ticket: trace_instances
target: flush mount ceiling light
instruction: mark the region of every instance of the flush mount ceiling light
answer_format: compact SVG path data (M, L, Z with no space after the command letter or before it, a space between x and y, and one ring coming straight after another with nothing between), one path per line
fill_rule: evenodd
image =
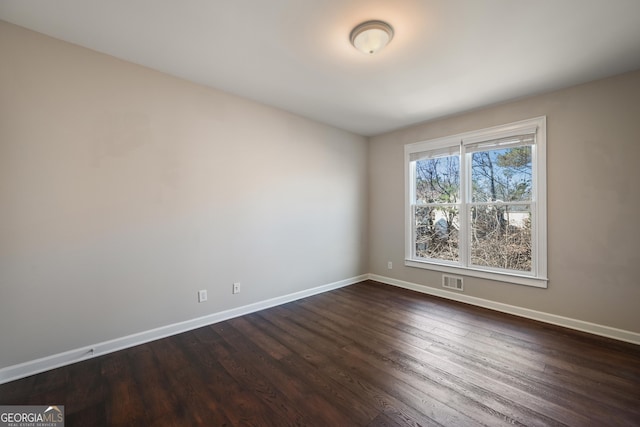
M372 20L360 24L353 29L350 35L350 41L355 48L366 54L372 55L376 53L386 46L391 40L394 34L393 28L388 23L377 20Z

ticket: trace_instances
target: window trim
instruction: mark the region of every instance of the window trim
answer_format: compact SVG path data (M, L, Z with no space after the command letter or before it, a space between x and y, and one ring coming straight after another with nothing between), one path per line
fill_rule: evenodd
M534 287L547 288L547 230L546 169L546 115L534 118L445 137L422 141L405 145L404 150L405 185L405 266L420 268ZM445 261L418 259L414 258L412 201L415 197L415 190L412 182L415 178L415 172L411 167L411 156L415 153L459 145L461 150L460 164L461 208L460 215L466 214L468 209L467 190L468 180L466 174L468 173L467 156L463 147L487 141L523 134L526 133L535 133L536 141L532 148L535 152L532 157L533 182L532 216L536 219L532 232L533 270L530 274L499 270L471 265L467 253L471 247L465 239L464 248L460 254L460 265ZM461 237L467 238L468 220L465 220L464 227L461 227Z

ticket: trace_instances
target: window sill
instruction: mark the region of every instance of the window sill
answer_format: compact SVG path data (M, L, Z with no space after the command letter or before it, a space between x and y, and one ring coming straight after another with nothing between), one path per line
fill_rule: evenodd
M505 282L513 284L544 288L548 287L548 279L529 276L524 276L506 273L494 272L441 264L430 262L410 260L406 259L405 266L425 269L466 276Z

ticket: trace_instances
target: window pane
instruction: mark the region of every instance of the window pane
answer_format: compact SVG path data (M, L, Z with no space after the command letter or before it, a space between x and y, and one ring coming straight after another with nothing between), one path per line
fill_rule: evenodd
M459 261L458 244L459 216L459 211L457 207L448 207L416 206L414 219L415 223L415 250L417 258L431 258L440 260Z
M532 250L531 210L529 205L507 206L489 206L474 206L471 210L471 264L478 266L485 266L525 272L530 272L532 267L531 256Z
M530 201L532 189L532 153L531 146L521 146L509 148L475 152L471 154L472 158L472 202L498 201L508 202L513 201Z
M460 177L459 172L460 166L459 155L418 160L415 162L416 180L415 184L416 194L416 204L433 203L457 203L459 200Z

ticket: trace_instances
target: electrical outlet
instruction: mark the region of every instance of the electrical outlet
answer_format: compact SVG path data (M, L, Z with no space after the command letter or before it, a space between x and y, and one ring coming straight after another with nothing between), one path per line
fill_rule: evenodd
M202 290L198 291L198 302L201 303L207 301L207 290Z
M240 283L238 282L234 283L233 282L233 286L232 293L235 294L240 293Z
M388 261L387 267L388 269L392 269L393 267L392 261Z

